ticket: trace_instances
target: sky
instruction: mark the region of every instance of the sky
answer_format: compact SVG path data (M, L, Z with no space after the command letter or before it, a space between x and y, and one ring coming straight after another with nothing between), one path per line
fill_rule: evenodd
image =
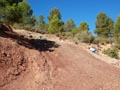
M82 21L84 21L88 23L89 27L91 32L94 32L95 28L95 26L96 16L101 12L105 13L111 18L115 21L116 21L118 15L120 15L120 0L26 0L30 5L32 10L33 10L34 15L37 17L40 17L38 16L43 15L45 18L46 23L47 21L47 16L49 16L49 13L52 8L58 8L60 11L62 16L62 20L65 22L70 19L73 19L77 27L78 26L79 26Z

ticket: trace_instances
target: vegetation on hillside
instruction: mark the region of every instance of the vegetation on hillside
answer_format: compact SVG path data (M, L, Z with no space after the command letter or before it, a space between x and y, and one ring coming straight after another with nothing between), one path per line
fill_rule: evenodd
M113 58L119 59L118 53L118 49L116 48L109 48L105 50L104 49L103 53Z
M33 16L33 11L31 9L29 4L24 0L11 0L13 1L9 0L0 0L0 9L1 7L0 12L0 23L8 25L16 26L14 27L18 28L16 27L21 28L23 28L30 29L34 27L35 26L35 22L36 20L34 14Z
M101 13L97 15L96 26L96 28L95 32L98 36L109 37L112 33L114 24L112 23L114 23L112 19L108 17L105 13Z

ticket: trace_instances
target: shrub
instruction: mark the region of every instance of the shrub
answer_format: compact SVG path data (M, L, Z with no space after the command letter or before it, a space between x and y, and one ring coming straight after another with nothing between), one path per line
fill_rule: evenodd
M60 37L59 35L60 39L66 40L64 39L67 39L66 33L65 32L61 32Z
M24 26L23 27L23 28L30 31L34 31L35 29L35 27L28 24Z
M113 38L100 37L96 36L98 37L95 37L93 43L96 44L100 44L105 45L106 44L110 44L114 42Z
M118 49L120 49L120 44L115 44L114 47Z
M118 53L118 49L116 48L109 48L105 50L104 49L103 53L113 58L119 59Z
M116 38L114 36L114 41L115 45L113 45L119 49L120 49L120 37Z
M71 31L71 33L73 34L73 38L78 32L79 31L75 28L74 27Z
M79 41L85 43L92 43L93 39L94 39L92 35L89 31L81 31L83 32L79 32L78 35L77 33L75 37L78 38Z
M15 23L14 22L13 27L16 29L21 29L21 26L19 24Z
M73 34L70 32L64 32L64 34L63 34L65 39L72 39L73 38Z
M79 44L79 42L78 38L74 37L73 40L73 41L75 44Z

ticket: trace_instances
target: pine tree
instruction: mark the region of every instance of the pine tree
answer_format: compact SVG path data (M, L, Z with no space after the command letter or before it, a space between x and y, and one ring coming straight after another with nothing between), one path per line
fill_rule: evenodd
M38 26L40 30L45 30L45 24L44 17L45 16L41 15L40 14L38 22Z
M73 20L71 19L67 21L64 25L64 31L69 32L73 31L71 30L74 29L76 25L75 24Z
M0 9L1 7L0 12L0 23L4 23L9 25L13 25L15 23L22 23L22 25L26 26L26 24L28 24L32 25L30 24L34 25L35 23L35 16L33 16L33 13L31 9L29 4L24 0L0 0Z
M60 9L54 8L50 11L50 16L48 16L49 23L52 19L53 19L56 14L56 16L57 18L61 20L61 14L59 10Z
M78 26L78 30L81 32L82 31L89 31L89 25L85 22L81 22L79 28Z
M120 14L117 19L117 21L114 26L114 32L113 30L114 38L115 36L117 40L120 36Z
M50 16L48 16L49 24L48 25L48 29L49 33L60 33L63 29L63 23L61 19L61 15L58 9L57 8L53 8L50 12Z
M63 30L63 22L55 15L51 21L50 21L48 29L49 33L54 33L52 34L57 33L61 32L62 28Z
M100 36L109 37L109 36L111 33L113 29L113 25L114 23L112 19L108 17L105 13L101 13L97 15L96 26L95 34L96 32L98 36Z

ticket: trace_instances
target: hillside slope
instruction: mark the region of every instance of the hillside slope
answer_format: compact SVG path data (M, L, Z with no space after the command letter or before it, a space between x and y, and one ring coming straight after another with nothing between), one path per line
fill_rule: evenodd
M65 43L60 41L56 43L53 41L49 40L33 39L29 39L24 36L22 36L13 32L11 33L7 32L9 33L6 33L0 37L0 90L119 90L120 86L120 69L106 63L97 59L84 50L80 47L71 43Z

